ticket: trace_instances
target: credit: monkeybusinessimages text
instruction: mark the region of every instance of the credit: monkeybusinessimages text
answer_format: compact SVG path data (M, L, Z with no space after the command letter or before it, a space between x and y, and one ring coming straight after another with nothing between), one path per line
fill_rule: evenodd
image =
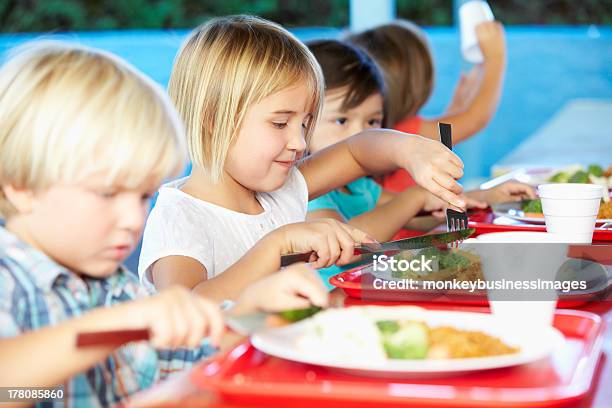
M586 281L555 281L539 279L533 280L511 280L503 279L491 281L480 280L474 281L461 281L455 280L441 281L408 279L386 280L377 277L373 282L374 289L387 290L415 290L419 289L430 290L460 290L474 292L488 290L529 290L538 291L553 290L567 293L573 291L588 289Z
M387 279L377 278L373 281L374 289L389 290L414 290L418 289L444 291L460 290L473 292L489 290L504 290L511 291L515 290L546 291L554 290L565 293L587 289L587 282L575 280L547 280L539 278L530 280L504 279L467 281L468 280L434 280L406 278L402 279ZM418 276L425 276L432 272L438 270L438 261L435 256L428 258L422 255L409 260L403 259L397 259L384 255L374 256L373 263L374 272L410 272Z

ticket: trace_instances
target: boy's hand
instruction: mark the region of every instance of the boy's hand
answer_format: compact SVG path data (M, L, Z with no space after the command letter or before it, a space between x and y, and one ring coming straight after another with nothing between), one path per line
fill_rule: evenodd
M418 184L445 202L452 208L463 211L466 205L465 201L460 195L463 190L462 186L455 180L463 177L463 164L460 159L440 142L415 135L412 135L404 138L401 148L397 150L396 162L410 173Z
M476 27L476 34L485 62L497 59L504 59L506 54L505 37L503 25L497 21L490 21L488 22L483 22Z
M344 265L352 262L354 258L354 249L356 244L363 243L372 243L377 242L364 232L351 226L332 219L317 219L311 221L289 224L279 228L271 233L280 239L282 254L299 253L313 251L314 253L310 261L315 268L324 268L335 264Z
M191 348L199 346L203 338L209 336L213 345L218 345L224 330L224 325L219 306L195 294L183 287L176 286L165 290L154 296L133 302L129 306L141 322L142 326L150 329L152 334L151 343L156 348L172 348L187 347Z
M316 271L306 264L294 264L278 272L257 281L246 288L239 298L234 309L234 313L247 313L257 311L267 311L271 312L306 308L312 305L323 307L328 306L328 293L321 279Z
M490 204L502 203L503 202L518 201L524 199L535 199L537 196L534 188L526 184L514 181L509 181L487 190L483 190L479 193L482 200Z

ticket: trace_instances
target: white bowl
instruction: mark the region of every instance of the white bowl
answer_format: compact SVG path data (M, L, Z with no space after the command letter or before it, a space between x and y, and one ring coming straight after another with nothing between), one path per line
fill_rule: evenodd
M552 235L563 237L565 238L565 242L578 243L583 243L587 244L592 242L592 237L596 222L597 215L581 217L577 216L565 216L545 215L546 231Z
M550 215L555 216L597 216L599 210L601 198L583 199L567 199L549 198L543 197L541 199L543 212L545 217Z
M545 218L547 232L551 233L584 234L593 233L596 221L596 215L580 217L581 216L563 216L547 215Z

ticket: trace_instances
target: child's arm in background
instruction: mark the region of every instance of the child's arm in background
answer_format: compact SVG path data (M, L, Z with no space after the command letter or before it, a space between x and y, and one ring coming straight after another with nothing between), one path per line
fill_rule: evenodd
M428 232L442 224L446 217L427 215L423 216L416 216L412 218L404 225L401 228L418 231ZM383 189L380 197L377 203L377 206L382 206L395 198L399 193L388 191ZM404 192L408 191L414 188L419 188L417 185L404 190Z
M0 387L52 387L57 386L101 361L113 351L113 347L105 346L77 349L76 344L77 333L90 331L150 328L152 335L151 343L155 348L196 347L206 335L210 335L212 344L218 344L224 328L221 314L217 306L191 293L183 288L175 287L152 297L138 300L107 308L99 308L84 315L65 322L12 337L0 339L0 360L2 364L0 371Z
M406 169L413 177L418 184L456 209L463 209L466 203L459 195L463 189L455 180L463 176L463 164L459 158L439 142L414 135L407 135L401 132L385 129L367 130L310 155L298 165L307 183L310 199L318 197L332 190L339 188L360 177L373 174L388 173L400 167Z
M445 115L457 114L462 112L467 108L468 108L480 86L482 78L482 65L475 65L468 74L461 73L460 78L457 84L451 101L445 112Z
M486 126L496 112L501 95L506 65L506 51L504 31L501 23L494 21L479 24L475 29L484 58L479 88L463 110L450 112L434 119L422 121L420 129L421 135L437 140L439 139L438 122L450 123L453 127L453 141L458 142L471 136Z
M400 230L408 225L420 211L430 211L439 210L443 204L442 202L430 193L420 187L415 187L398 194L393 194L382 192L375 208L352 218L345 222L365 232L370 236L380 242L384 242L389 240ZM325 218L332 218L345 223L344 217L338 211L331 209L321 209L308 213L308 219Z
M236 299L243 289L256 280L280 270L280 256L284 254L315 251L316 255L311 259L315 268L329 267L333 264L343 265L352 262L355 243L372 242L371 238L361 231L333 220L318 220L316 221L291 224L278 228L268 234L235 263L222 273L208 280L206 268L195 259L183 256L172 256L163 258L155 262L152 272L153 282L158 290L176 284L186 287L207 298L219 301L227 299Z
M533 199L537 198L535 190L532 186L515 181L509 181L495 187L485 190L473 190L466 192L466 196L474 199L483 201L489 204L493 204L505 202L516 201L523 199Z
M467 208L484 209L490 205L504 202L517 201L523 199L535 199L537 196L534 188L526 184L514 181L509 181L500 185L487 190L473 190L469 191L464 194L466 200ZM433 216L421 216L413 218L405 227L409 229L423 231L429 231L438 226L445 221L444 211L439 211Z

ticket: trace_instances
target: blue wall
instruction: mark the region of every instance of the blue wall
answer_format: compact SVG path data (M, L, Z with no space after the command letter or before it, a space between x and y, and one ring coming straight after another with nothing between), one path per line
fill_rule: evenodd
M612 28L567 27L511 27L506 29L509 54L508 70L502 100L498 113L489 126L477 136L457 147L458 154L465 160L467 177L487 177L491 166L553 115L567 100L579 97L602 98L612 98ZM164 86L168 81L172 60L187 31L115 31L109 32L63 34L57 37L74 40L119 54ZM446 107L460 73L468 68L461 60L459 52L459 40L455 28L431 28L427 30L432 44L437 72L434 94L424 110L425 115L439 113ZM328 28L309 28L293 30L303 40L325 37L337 37L342 31ZM0 53L21 42L41 36L29 34L0 35Z

